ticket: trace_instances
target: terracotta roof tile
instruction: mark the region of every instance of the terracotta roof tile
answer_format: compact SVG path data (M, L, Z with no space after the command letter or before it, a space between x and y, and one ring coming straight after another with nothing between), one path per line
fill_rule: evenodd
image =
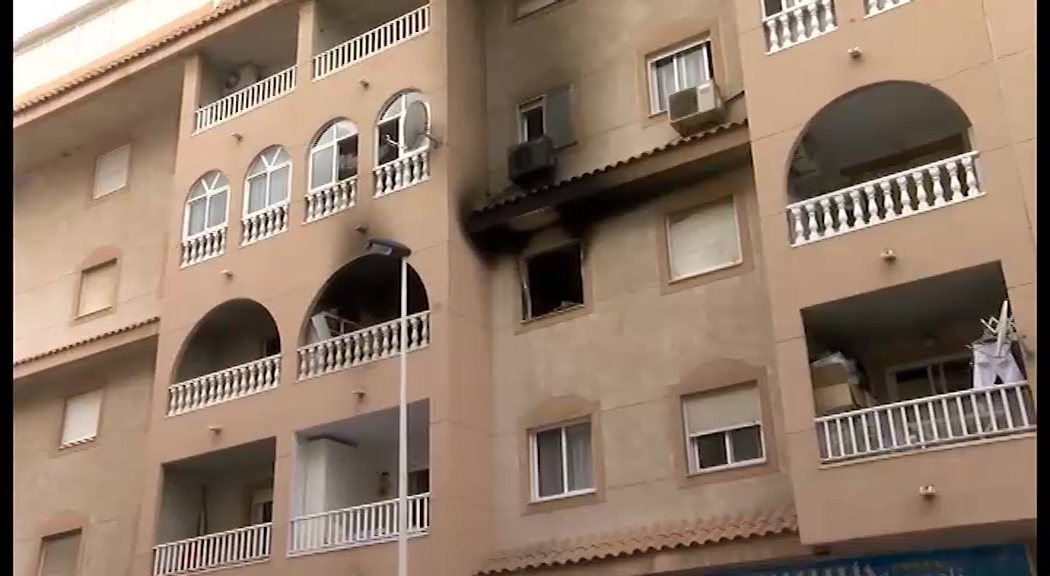
M205 15L196 20L174 29L160 37L127 53L120 54L100 65L90 69L67 81L37 94L30 93L29 97L16 103L12 111L17 114L52 99L110 71L145 56L178 39L258 0L228 0Z
M692 547L724 541L798 532L797 516L792 505L779 508L757 511L728 517L681 520L614 532L596 533L578 537L537 543L500 554L490 560L477 574L484 575L507 573L678 548Z
M160 317L152 317L141 321L100 333L78 341L53 349L40 353L19 359L13 362L13 366L18 366L71 349L78 347L100 340L158 322Z

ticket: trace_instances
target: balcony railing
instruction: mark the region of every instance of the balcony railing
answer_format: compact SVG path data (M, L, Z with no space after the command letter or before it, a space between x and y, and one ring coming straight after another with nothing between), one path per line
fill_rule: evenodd
M222 255L226 249L227 227L223 226L213 229L184 240L181 245L180 267L185 267Z
M1017 434L1035 429L1032 399L1026 383L1021 382L939 395L817 418L816 423L821 459L825 463L968 441L994 436Z
M400 349L400 319L397 319L331 338L299 348L299 380L312 378L396 355ZM429 342L429 310L407 316L407 351L413 351L425 347Z
M797 246L915 214L954 204L983 195L976 168L977 152L969 152L792 204L787 206L791 246Z
M194 131L198 133L240 115L289 93L296 87L297 73L297 67L293 66L233 93L196 110L194 116Z
M912 0L865 0L865 13L866 17L877 15L896 7L909 3Z
M345 210L353 206L356 202L357 182L357 175L334 183L310 192L306 193L306 222L309 223Z
M836 20L834 11L833 0L810 0L766 17L763 20L768 55L796 45L832 31L836 29Z
M266 523L155 546L152 576L163 576L203 571L261 561L269 558L271 547L271 523Z
M380 197L406 188L421 182L429 177L429 150L425 148L374 168L373 172L375 177L375 197Z
M318 80L426 32L430 22L430 5L425 5L368 31L344 43L315 56L313 60L313 81Z
M277 354L169 386L168 393L167 416L173 416L201 409L210 406L265 391L276 387L280 381L281 354Z
M245 246L287 230L289 202L284 201L242 218L242 246Z
M295 518L291 522L290 546L289 555L297 555L382 542L398 537L398 499L385 501ZM407 501L407 536L424 535L429 527L429 493L409 497Z

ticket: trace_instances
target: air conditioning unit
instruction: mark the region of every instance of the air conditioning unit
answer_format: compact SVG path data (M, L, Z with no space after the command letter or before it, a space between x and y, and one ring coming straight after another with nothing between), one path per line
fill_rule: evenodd
M670 95L668 102L669 117L671 125L683 136L691 135L712 124L723 119L725 111L724 104L717 86L714 80L702 85L685 89Z
M556 156L552 140L545 136L512 146L508 151L508 157L509 179L520 186L528 186L547 181L553 178L556 162Z
M225 78L223 84L223 94L228 95L247 87L259 81L260 73L259 69L256 65L247 64L239 67L236 71Z

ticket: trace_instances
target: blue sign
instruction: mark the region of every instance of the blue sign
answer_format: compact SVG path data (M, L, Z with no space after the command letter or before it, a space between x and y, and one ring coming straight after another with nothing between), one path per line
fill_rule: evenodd
M999 546L881 556L828 561L803 565L728 573L723 576L1031 576L1026 550L1020 545Z

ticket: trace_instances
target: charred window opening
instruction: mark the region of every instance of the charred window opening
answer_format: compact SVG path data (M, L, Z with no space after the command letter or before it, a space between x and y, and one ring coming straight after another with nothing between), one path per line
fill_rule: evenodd
M556 312L576 307L584 304L584 296L582 272L582 249L578 243L573 243L524 258L522 265L522 283L523 315L525 320L541 317Z

